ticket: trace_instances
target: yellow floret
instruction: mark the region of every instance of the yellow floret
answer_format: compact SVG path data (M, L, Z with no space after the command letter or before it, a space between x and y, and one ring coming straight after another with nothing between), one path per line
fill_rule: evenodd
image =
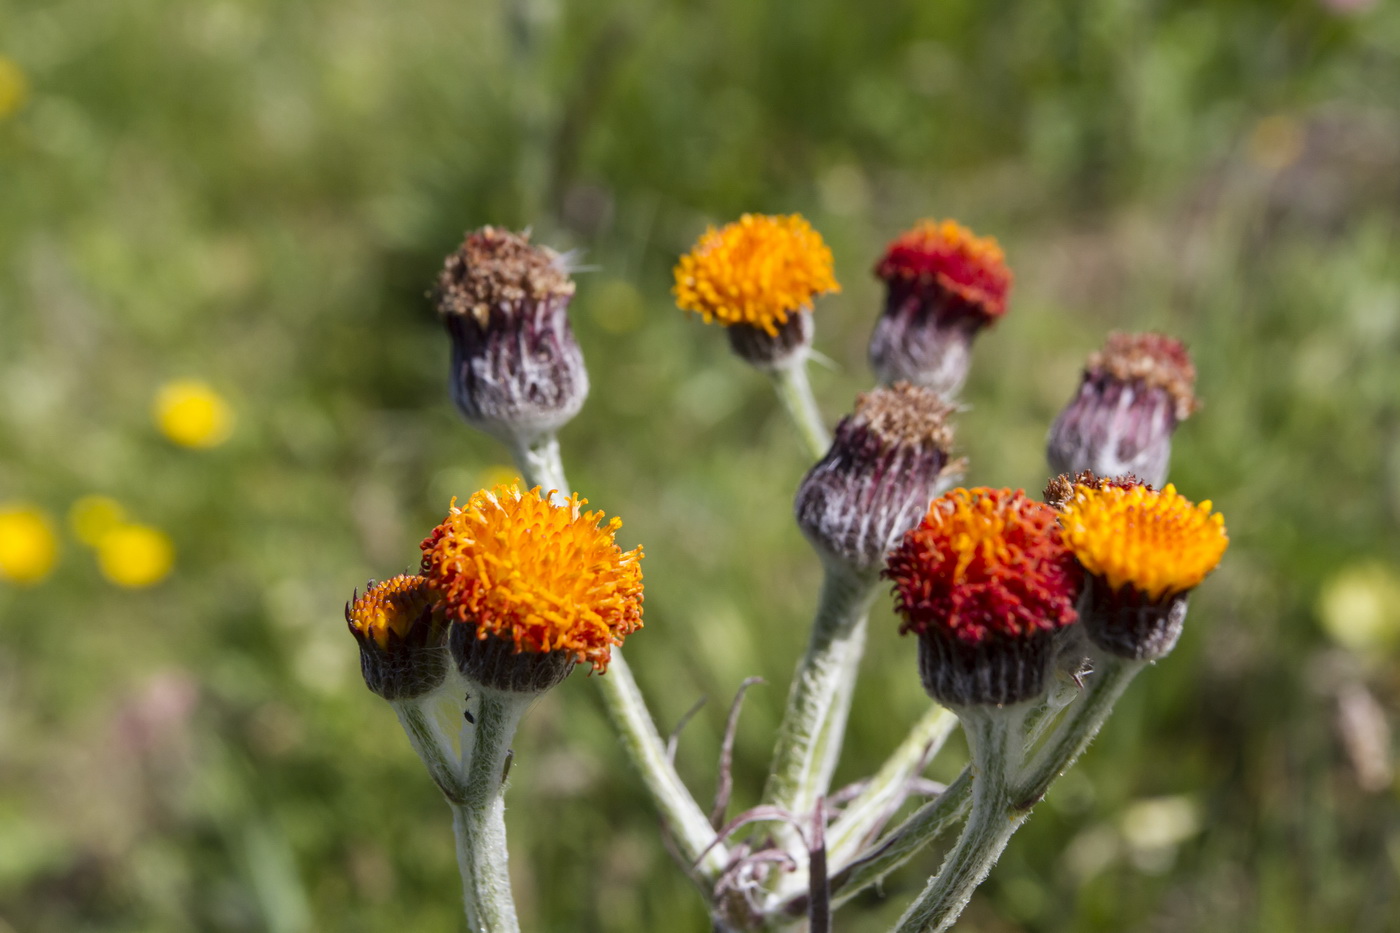
M1159 492L1142 485L1129 488L1076 486L1073 498L1065 505L1061 519L1065 542L1086 570L1117 590L1127 585L1155 601L1195 588L1218 564L1229 543L1222 515L1213 512L1210 500L1196 505L1178 494L1171 484Z
M690 252L681 258L674 271L675 283L673 291L679 308L700 314L707 323L717 319L722 325L745 324L757 327L776 337L777 329L792 314L808 309L816 295L841 290L834 277L832 254L820 236L801 215L776 216L748 214L718 230L711 227Z

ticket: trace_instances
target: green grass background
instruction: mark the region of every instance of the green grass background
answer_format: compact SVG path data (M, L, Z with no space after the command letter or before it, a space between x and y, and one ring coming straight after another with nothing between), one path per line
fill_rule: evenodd
M1400 931L1400 808L1396 786L1363 789L1337 729L1338 696L1362 688L1393 714L1400 607L1379 597L1400 575L1400 5L1385 0L1345 12L1318 2L889 2L345 0L0 0L0 50L28 76L28 102L0 124L0 500L32 501L59 517L80 495L108 494L176 540L176 572L149 591L112 588L69 534L55 575L30 589L0 584L0 931L453 931L463 928L448 816L384 703L364 690L340 608L353 587L411 566L425 531L504 462L502 448L460 426L444 391L448 346L423 293L464 230L488 223L533 228L538 242L583 252L573 319L595 382L586 410L562 435L572 482L646 548L647 627L628 642L629 657L665 731L702 695L711 699L681 741L681 772L708 797L726 703L746 675L770 681L750 694L737 745L738 804L756 798L789 674L803 644L819 570L789 518L793 488L809 463L765 383L729 357L723 336L674 310L669 267L705 227L747 211L804 212L831 243L843 292L819 303L815 386L831 421L870 383L863 350L882 296L869 271L885 242L921 216L954 217L1002 241L1017 276L1009 316L979 340L957 439L974 483L1041 488L1044 432L1107 329L1166 329L1192 346L1206 408L1177 432L1173 476L1186 496L1215 500L1233 536L1223 567L1198 590L1181 646L1136 683L1091 753L1037 810L970 907L963 928L982 931ZM578 675L537 705L518 739L508 819L520 911L529 930L705 931L702 904L659 845L655 818L602 713L595 685ZM912 653L880 606L839 778L868 774L924 706ZM188 376L210 381L239 416L233 440L210 452L174 448L151 425L150 402L160 383ZM838 930L884 930L938 863L934 850L838 915ZM1366 567L1359 604L1381 633L1348 637L1349 617L1319 625L1320 599ZM1177 813L1154 844L1141 814Z

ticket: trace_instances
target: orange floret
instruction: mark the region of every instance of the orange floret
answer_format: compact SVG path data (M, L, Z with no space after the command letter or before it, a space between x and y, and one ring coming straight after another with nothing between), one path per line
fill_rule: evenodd
M1222 517L1207 500L1197 505L1179 495L1172 484L1157 492L1146 486L1077 486L1074 497L1064 506L1061 518L1065 541L1087 572L1105 581L1114 590L1129 586L1155 602L1193 588L1218 565L1229 543Z
M720 229L710 228L674 268L674 294L679 308L700 314L707 323L717 319L722 325L745 324L763 329L772 337L791 314L807 310L816 296L841 290L833 275L833 256L821 237L801 215L746 215Z
M356 596L352 602L346 606L345 615L351 630L361 642L370 638L382 649L389 649L391 635L399 641L408 641L417 626L431 626L432 608L436 598L422 576L401 574L377 584L372 583L365 594Z
M642 625L642 548L624 552L613 539L622 522L616 517L601 525L603 513L581 511L586 502L575 494L558 504L535 489L523 494L514 483L476 492L462 509L454 503L447 518L423 541L422 571L441 601L445 613L451 621L473 626L479 638L494 635L514 643L517 651L571 653L579 663L591 663L596 671L606 670L613 646Z
M933 501L923 521L889 558L885 576L894 581L897 608L904 619L902 631L942 630L972 645L991 637L1016 638L1063 627L1073 622L1081 573L1061 540L1054 510L1008 489L959 488Z

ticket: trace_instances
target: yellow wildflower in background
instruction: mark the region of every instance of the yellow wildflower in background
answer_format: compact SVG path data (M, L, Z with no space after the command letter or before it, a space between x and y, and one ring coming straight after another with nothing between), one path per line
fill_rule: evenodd
M123 524L109 531L101 537L96 546L98 564L103 576L116 585L128 588L142 588L156 584L166 577L174 566L174 547L168 536L161 530L148 526L136 524Z
M79 541L90 547L98 547L103 537L124 523L126 519L125 509L116 501L108 496L90 495L81 498L74 502L68 513L69 526Z
M7 504L0 507L0 579L14 583L25 585L37 583L49 575L56 563L58 554L58 540L52 523L46 513L29 504Z
M24 73L16 62L4 56L0 56L0 120L17 112L21 109L28 97L28 82Z
M233 413L225 399L206 383L195 380L178 380L163 385L157 394L154 406L154 417L162 433L173 442L190 448L212 448L226 441L232 433Z

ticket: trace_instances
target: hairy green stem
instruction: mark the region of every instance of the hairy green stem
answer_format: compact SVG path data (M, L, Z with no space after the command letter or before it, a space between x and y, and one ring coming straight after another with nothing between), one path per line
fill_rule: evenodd
M622 740L625 749L639 773L683 857L705 877L713 881L729 861L727 847L714 844L715 834L708 819L675 770L644 699L620 648L614 648L607 672L593 678L599 685L607 711ZM550 433L529 445L517 445L512 452L527 484L567 494L569 489L556 436Z
M474 723L464 723L463 745L473 749L466 773L466 784L461 802L453 804L454 827L468 926L472 933L518 933L519 925L511 892L504 815L504 796L511 743L520 719L535 695L481 690Z
M934 756L952 733L957 724L956 716L945 708L935 705L929 708L869 782L843 809L826 833L829 864L836 874L854 858L908 796L910 782L916 777L922 766Z
M1083 695L1058 723L1040 748L1025 766L1017 781L1019 801L1033 803L1043 797L1052 782L1075 762L1097 734L1129 683L1145 666L1145 662L1127 660L1107 656L1095 659L1096 671L1090 675Z
M789 693L763 801L802 817L809 813L819 797L826 795L841 747L853 686L864 645L867 617L874 593L872 582L831 566L827 569L807 650L799 663Z
M807 373L807 358L804 352L787 364L767 370L777 393L812 455L817 458L824 456L830 444L830 438L814 396Z
M559 444L555 433L548 432L527 443L515 442L510 444L512 456L526 484L531 487L538 486L547 492L553 489L566 498L570 493L565 476Z
M1090 676L1083 696L1054 727L1042 746L1025 762L1027 729L1024 716L1014 720L982 711L964 719L973 748L977 777L974 781L973 808L961 838L938 873L896 926L898 933L925 931L940 933L953 925L975 889L985 878L1014 833L1054 780L1074 763L1097 734L1130 681L1146 665L1142 662L1103 656L1096 659L1097 671Z
M968 811L972 786L971 768L965 768L943 793L918 809L859 858L833 875L832 906L838 907L869 887L879 883L890 873L903 865L921 850L964 819Z
M425 765L430 775L449 802L459 802L464 798L465 784L458 758L432 709L433 698L422 697L409 700L390 701L413 748Z
M594 678L599 684L607 710L629 756L638 770L681 854L703 876L712 882L724 869L729 859L727 847L714 843L715 833L707 818L683 783L666 753L664 745L633 676L619 649L614 648L607 672Z
M932 878L920 897L909 907L894 928L897 933L920 933L927 930L942 932L954 924L976 888L988 874L1027 812L1016 808L1014 780L1024 749L1023 724L1025 709L971 707L959 711L971 748L975 775L972 788L972 809L963 833L936 876Z

